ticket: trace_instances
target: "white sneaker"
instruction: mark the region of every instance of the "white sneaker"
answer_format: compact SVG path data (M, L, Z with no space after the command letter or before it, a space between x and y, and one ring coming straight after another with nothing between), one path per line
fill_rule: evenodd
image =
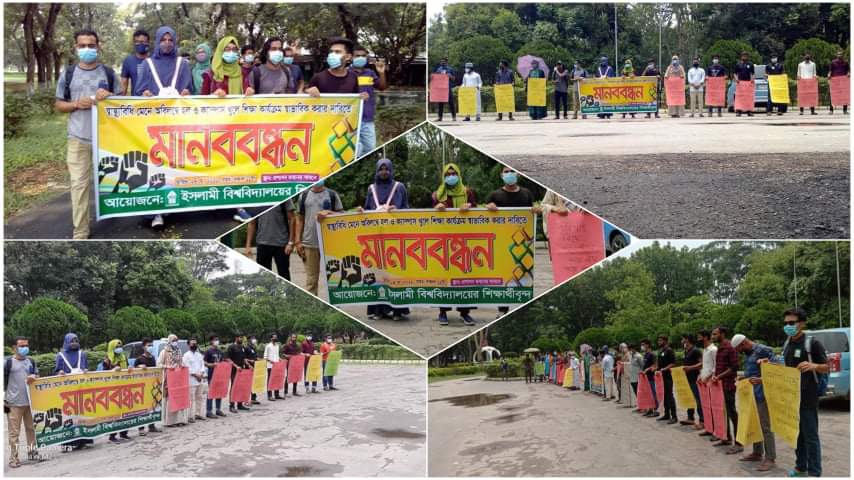
M163 227L164 225L164 220L162 215L158 214L152 219L151 225L151 229L158 229Z

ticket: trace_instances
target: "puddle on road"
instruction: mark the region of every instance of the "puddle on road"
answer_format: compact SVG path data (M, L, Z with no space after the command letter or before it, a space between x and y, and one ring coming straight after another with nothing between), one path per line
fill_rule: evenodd
M282 477L296 477L317 476L318 471L315 467L304 465L306 466L292 466L286 468L286 472L280 475Z
M421 438L425 437L425 434L417 432L413 432L402 429L381 429L373 429L372 433L380 436L384 438L391 438L412 439Z
M522 415L518 413L512 413L510 414L504 415L490 419L490 421L494 421L498 424L505 424L512 423L520 419Z
M450 403L454 406L462 406L467 408L485 406L501 402L514 397L514 395L508 394L489 394L477 393L479 394L474 394L442 398L430 400L430 402L434 402L445 401Z

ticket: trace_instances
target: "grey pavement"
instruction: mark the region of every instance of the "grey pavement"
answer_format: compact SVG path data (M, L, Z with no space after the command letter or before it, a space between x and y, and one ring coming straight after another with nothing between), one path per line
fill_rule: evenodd
M265 397L248 413L230 414L225 418L201 422L139 437L135 431L131 432L132 441L118 445L110 444L106 438L97 439L93 447L68 453L42 450L50 459L37 464L26 463L18 469L4 468L5 477L275 477L295 476L400 477L425 476L426 466L425 365L382 365L352 364L345 362L336 381L336 391L267 403Z
M775 470L763 473L754 471L755 463L739 462L736 455L726 455L723 448L716 447L690 427L667 425L639 415L590 393L575 392L550 384L528 384L518 381L485 381L477 378L433 382L428 386L429 476L539 476L654 477L665 476L690 477L782 477L794 462L794 449L777 438L778 459ZM850 405L846 402L822 403L819 415L823 476L850 477ZM686 412L679 411L682 419Z

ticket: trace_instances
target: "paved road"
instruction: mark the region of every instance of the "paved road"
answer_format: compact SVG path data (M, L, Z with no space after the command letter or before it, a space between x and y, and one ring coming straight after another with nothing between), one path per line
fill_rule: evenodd
M150 229L150 220L146 221L143 217L127 217L108 219L96 223L93 216L91 225L91 239L214 239L239 225L232 217L236 210L230 208L212 211L176 213L165 216L166 228L158 232ZM44 203L35 206L8 219L4 224L5 239L70 239L72 235L71 208L70 196L67 191ZM246 209L254 214L262 213L268 207ZM93 200L90 205L92 216L95 212Z
M613 476L622 477L653 476L714 476L727 477L758 476L781 477L794 465L794 449L777 439L778 460L776 469L763 475L714 446L689 427L669 426L640 416L592 394L572 392L550 384L526 384L520 381L485 381L478 379L463 379L431 383L428 388L429 476ZM843 401L825 405L820 411L820 436L822 440L823 468L825 476L848 477L850 473L850 406ZM510 397L500 401L502 394Z
M181 477L189 476L218 477L346 476L351 477L386 476L425 476L425 366L358 365L345 363L335 385L342 390L271 403L264 400L249 413L242 413L177 429L164 429L164 433L151 434L143 439L132 433L133 442L114 446L103 439L96 440L94 447L70 453L58 453L48 461L11 470L5 466L5 476L72 477L134 476Z
M850 117L838 115L801 116L790 113L782 117L759 115L752 118L725 114L723 118L639 119L534 121L521 119L513 122L497 122L490 116L479 122L442 122L437 124L467 142L550 187L640 238L848 238L850 230L850 166Z
M407 347L426 358L435 354L495 320L497 309L477 309L472 311L472 316L477 322L475 326L468 327L463 324L456 312L449 312L449 326L441 326L435 321L439 309L427 307L419 307L411 308L411 313L406 321L380 320L367 320L366 306L343 306L342 310L363 323L395 341ZM551 263L544 244L538 244L535 253L535 271L534 294L540 295L553 286ZM303 265L298 256L292 254L290 264L291 281L301 288L305 288L305 273ZM324 301L328 301L328 295L322 280L318 296ZM245 252L241 247L240 252Z

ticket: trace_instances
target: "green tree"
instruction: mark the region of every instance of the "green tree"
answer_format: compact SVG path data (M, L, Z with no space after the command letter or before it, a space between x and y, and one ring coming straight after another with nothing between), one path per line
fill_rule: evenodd
M613 345L615 340L612 332L605 328L597 327L584 330L577 335L573 343L573 349L578 350L581 345L586 344L597 350L604 345Z
M784 66L787 73L791 78L796 78L798 65L803 60L803 56L808 52L811 56L812 60L816 65L816 73L821 76L828 75L830 63L834 58L836 53L842 49L839 45L833 44L817 37L800 40L796 43L786 52L786 56L784 62Z
M169 333L177 335L180 339L188 339L194 337L198 337L202 336L198 322L191 312L182 309L170 308L162 311L159 315L166 327ZM199 338L200 343L204 341L203 338Z
M162 338L169 334L168 328L162 319L146 308L137 306L129 306L121 308L109 317L106 326L106 338L111 339L118 339L125 343L140 340L145 337L154 338Z
M539 38L534 34L532 40L521 47L517 50L516 57L521 57L525 55L533 55L542 58L550 69L554 68L557 61L561 61L566 65L571 67L573 59L570 52L550 41ZM550 71L545 73L549 75Z
M501 60L507 60L512 62L512 51L498 39L488 35L479 35L451 43L448 48L448 60L450 65L458 68L457 82L458 84L462 76L462 68L465 63L472 62L476 70L481 76L484 83L488 85L494 83L495 72ZM438 65L438 57L434 60Z
M72 305L52 298L40 297L18 310L11 319L11 329L15 334L28 337L31 348L34 352L46 352L61 346L65 333L74 332L83 340L89 332L91 326L86 316Z
M711 65L712 55L716 54L720 56L720 63L726 68L729 73L732 73L733 69L740 60L740 56L742 52L747 52L749 60L754 63L762 63L762 58L758 51L750 44L744 41L738 40L718 40L709 47L702 56L703 65Z

